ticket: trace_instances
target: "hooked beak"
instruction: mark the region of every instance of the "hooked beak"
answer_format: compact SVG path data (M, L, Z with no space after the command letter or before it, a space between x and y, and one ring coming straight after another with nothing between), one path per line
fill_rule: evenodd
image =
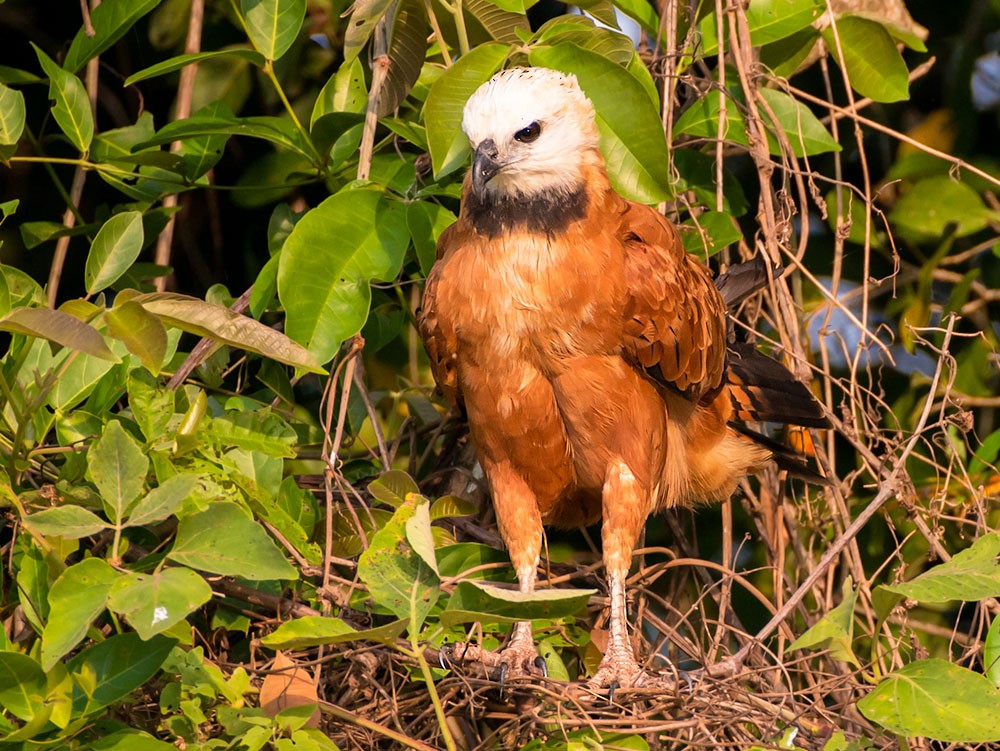
M497 161L498 155L498 150L495 143L492 139L485 139L475 149L472 171L472 183L474 191L478 194L482 194L488 182L505 166Z

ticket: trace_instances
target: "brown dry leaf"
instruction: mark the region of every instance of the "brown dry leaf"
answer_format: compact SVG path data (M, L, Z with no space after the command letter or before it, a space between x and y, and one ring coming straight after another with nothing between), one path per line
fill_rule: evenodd
M297 667L294 661L279 651L273 663L270 674L266 676L261 686L259 697L260 707L268 716L275 717L278 713L287 708L309 704L318 704L319 698L312 678L307 670ZM305 725L315 728L319 726L320 713L318 707Z

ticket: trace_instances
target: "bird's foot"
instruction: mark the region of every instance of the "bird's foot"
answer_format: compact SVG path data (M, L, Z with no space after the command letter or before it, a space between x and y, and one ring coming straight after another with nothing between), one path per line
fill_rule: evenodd
M608 649L595 675L587 682L590 688L596 690L607 690L609 702L613 702L615 691L622 688L639 688L648 686L658 680L641 668L628 648Z
M512 640L508 646L501 650L494 652L471 643L455 643L444 645L440 651L442 667L447 668L456 665L478 664L485 670L489 678L503 684L512 679L522 677L534 678L547 676L547 666L530 641Z

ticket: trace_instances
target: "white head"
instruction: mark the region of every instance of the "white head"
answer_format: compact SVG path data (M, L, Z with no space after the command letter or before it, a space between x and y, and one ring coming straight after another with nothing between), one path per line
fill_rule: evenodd
M584 164L601 161L597 149L599 137L593 105L580 88L575 77L544 68L512 68L496 74L472 95L465 106L462 127L475 153L473 168L473 190L482 195L528 198L542 194L550 195L572 193L582 185Z

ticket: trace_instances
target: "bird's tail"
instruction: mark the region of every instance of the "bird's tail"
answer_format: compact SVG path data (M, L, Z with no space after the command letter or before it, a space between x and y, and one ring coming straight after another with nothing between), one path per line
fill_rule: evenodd
M734 419L739 421L766 422L815 428L829 428L829 423L816 399L807 387L796 379L788 369L776 360L758 351L750 344L731 340L728 347L727 383L734 410ZM759 258L734 266L715 280L729 310L733 310L744 300L767 285L770 279L780 276L782 269ZM815 472L791 449L762 434L734 421L730 427L771 451L776 464L794 476L813 482L826 482L825 478Z

